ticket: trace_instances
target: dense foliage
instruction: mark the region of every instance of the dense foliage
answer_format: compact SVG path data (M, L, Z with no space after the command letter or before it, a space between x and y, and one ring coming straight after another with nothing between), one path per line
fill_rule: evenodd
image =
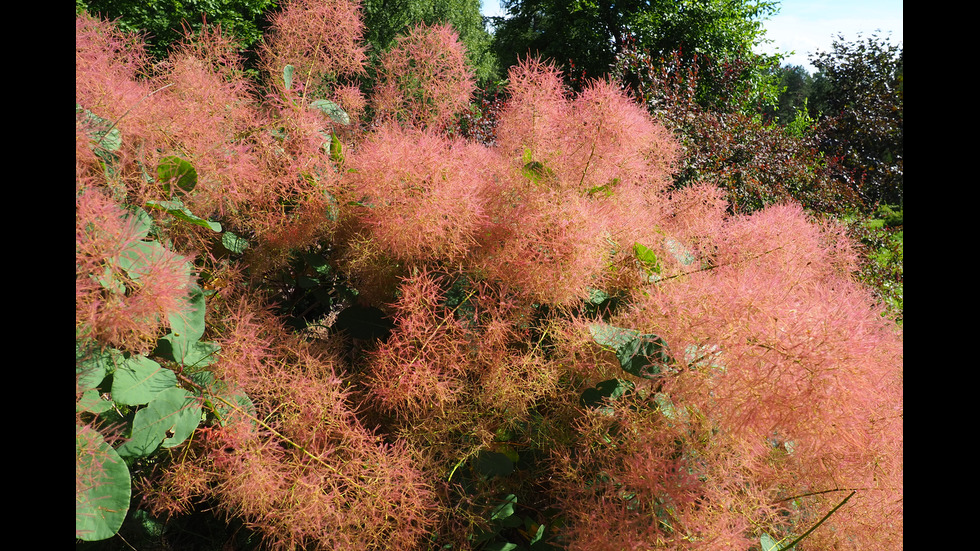
M775 2L752 0L672 0L656 2L629 1L617 2L565 0L511 0L503 2L508 16L494 20L494 45L501 63L508 66L529 55L537 55L561 67L573 83L584 78L601 78L608 74L618 55L622 55L626 48L634 46L659 56L681 51L684 62L693 62L696 55L701 59L724 60L739 59L747 61L736 78L749 84L755 100L761 98L768 103L776 98L771 70L779 58L755 53L754 49L764 38L763 21L775 11ZM701 86L706 102L717 98L710 86Z
M202 0L179 1L171 0L76 0L76 12L84 11L115 22L121 29L139 33L144 36L147 52L160 59L189 32L198 33L207 25L220 27L226 37L233 37L243 53L249 55L248 66L252 61L251 56L281 4L280 0L240 0L219 2ZM479 0L365 0L359 4L363 26L363 37L368 53L374 60L393 46L396 39L403 30L415 25L449 24L453 27L466 47L466 55L479 83L489 83L498 78L500 70L491 47L492 38L483 24Z
M873 210L880 204L903 206L903 189L904 89L903 50L887 40L874 36L849 43L841 37L835 41L831 52L820 53L812 61L827 84L824 100L826 120L824 124L822 149L827 155L839 158L844 170L840 177L860 194L865 203Z
M783 200L737 211L710 177L674 184L688 146L612 81L584 79L573 93L559 69L535 57L511 66L502 98L464 128L458 122L476 85L458 34L444 24L410 26L380 58L376 84L365 93L357 84L369 64L360 4L349 0L290 0L270 18L255 77L245 71L235 41L213 27L176 44L163 62L152 62L140 42L110 23L82 13L76 19L76 533L80 548L593 550L650 547L676 549L895 549L903 544L903 335L853 276L859 258L844 226Z
M430 25L443 24L452 26L466 47L466 55L478 82L483 83L496 79L500 70L495 54L491 50L492 37L484 26L480 0L366 0L362 2L365 24L365 41L371 46L371 50L379 53L387 51L395 42L396 38L406 29L419 24Z
M824 110L822 100L824 96L825 81L819 81L810 74L805 67L786 65L778 70L780 91L776 105L764 107L762 111L770 119L775 121L784 126L791 124L802 111L808 118L816 120Z
M279 0L236 0L217 2L209 0L76 0L76 10L98 15L108 20L113 20L121 29L145 35L148 52L155 56L164 56L171 45L179 41L187 31L199 32L205 25L220 26L227 36L235 36L241 48L250 48L258 42L265 25L264 14L278 4Z
M631 45L618 57L613 73L631 95L676 134L685 148L685 154L674 176L674 186L681 187L709 180L725 190L732 210L736 212L753 212L766 206L789 200L797 202L813 211L827 213L844 212L856 203L855 193L832 178L832 170L818 149L819 142L805 113L797 128L765 122L761 116L746 113L736 98L743 97L747 85L736 77L741 72L739 61L686 63L677 51L668 57L659 57ZM717 100L706 106L698 101L698 90L706 86L701 71L715 75L706 84L715 88Z

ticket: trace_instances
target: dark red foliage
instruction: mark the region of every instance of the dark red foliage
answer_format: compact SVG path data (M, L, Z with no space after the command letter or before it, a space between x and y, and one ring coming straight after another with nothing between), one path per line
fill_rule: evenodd
M794 135L778 125L764 122L761 116L746 115L744 100L749 94L738 75L744 69L738 61L695 60L692 64L684 62L679 51L666 58L654 59L648 53L628 48L618 58L615 74L631 95L677 135L684 146L686 153L675 176L675 187L684 187L699 181L706 181L716 184L727 192L732 212L750 213L767 205L792 200L819 212L841 212L861 200L852 189L833 178L835 159L823 157L814 134ZM707 104L703 98L723 98ZM704 78L706 69L711 78Z

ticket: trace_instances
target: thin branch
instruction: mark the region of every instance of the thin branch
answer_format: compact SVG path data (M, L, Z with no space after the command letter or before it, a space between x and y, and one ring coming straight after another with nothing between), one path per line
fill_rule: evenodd
M778 551L785 551L792 548L804 539L824 522L835 512L847 502L852 496L856 494L856 490L850 493L847 497L831 510L812 527L785 547L781 547Z
M782 245L763 252L748 258L725 264L712 265L694 270L677 274L657 280L656 283L660 283L683 276L700 272L709 271L717 268L736 265L751 261L776 251L782 249Z
M834 488L834 489L812 492L788 497L777 500L770 504L774 504L799 498L803 497L807 497L817 495L834 492L845 491L852 491L865 490L868 488Z

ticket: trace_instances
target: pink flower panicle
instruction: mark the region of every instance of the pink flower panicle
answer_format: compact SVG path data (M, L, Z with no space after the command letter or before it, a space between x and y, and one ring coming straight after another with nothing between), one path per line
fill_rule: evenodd
M151 350L167 325L169 317L182 315L187 308L187 298L194 280L188 258L158 244L144 242L145 231L134 216L130 216L97 189L87 189L76 195L76 338L87 336L107 345L144 353Z
M475 236L485 219L480 192L487 171L483 168L480 148L447 138L428 130L419 131L387 125L380 128L347 159L347 166L353 170L348 180L353 196L368 204L357 216L376 241L395 259L414 262L445 259L452 261L463 258L474 245Z
M371 101L381 120L395 120L407 125L442 130L449 124L455 115L466 108L475 89L475 82L472 72L466 63L465 49L454 29L447 24L439 24L431 26L417 25L404 36L398 38L396 45L382 56L378 83Z
M337 77L356 76L364 72L367 59L362 41L364 31L360 3L354 0L291 0L282 3L282 9L272 16L270 29L267 35L267 40L261 51L264 67L278 88L283 86L283 70L288 64L295 68L294 78L296 85L316 91L329 87Z

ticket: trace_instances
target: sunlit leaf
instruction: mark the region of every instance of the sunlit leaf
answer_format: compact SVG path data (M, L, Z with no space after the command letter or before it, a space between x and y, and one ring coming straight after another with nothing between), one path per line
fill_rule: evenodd
M170 184L171 182L175 183L177 187L185 192L190 192L196 187L198 178L196 170L188 161L176 156L165 156L160 162L157 167L157 180L162 183L164 191L168 193L171 191Z
M351 121L349 115L337 104L329 100L319 99L310 103L311 107L320 111L328 115L334 122L345 125L349 125Z
M91 427L76 425L76 538L86 541L96 541L110 538L117 533L126 517L129 508L131 496L131 481L128 467L119 455L104 439L102 435Z

